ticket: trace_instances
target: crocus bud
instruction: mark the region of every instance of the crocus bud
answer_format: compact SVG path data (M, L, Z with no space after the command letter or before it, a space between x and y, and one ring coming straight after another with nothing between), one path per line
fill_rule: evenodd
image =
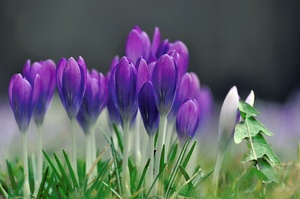
M176 121L176 129L178 136L181 141L185 141L188 137L192 137L194 136L197 129L199 123L199 119L200 109L198 105L196 100L193 99L189 99L183 103L180 107L177 114Z
M235 86L230 89L223 103L221 110L219 121L219 139L218 137L219 145L219 150L224 152L228 147L231 142L235 126L237 122L237 119L239 119L238 114L238 109L239 97L238 92L236 86Z
M152 78L153 86L156 95L155 102L156 100L156 105L160 114L162 114L167 115L169 112L172 106L175 96L176 89L177 83L177 74L176 67L174 61L174 59L170 56L166 54L165 54L157 61L155 66L153 70Z
M252 106L254 106L255 96L253 90L251 90L251 91L247 97L245 101L247 103Z
M90 128L95 124L100 114L106 105L108 97L108 91L106 79L103 74L96 71L97 70L92 70L92 72L87 74L87 77L86 88L82 103L76 118L85 133L89 132Z
M196 74L194 73L185 73L183 77L182 78L180 85L177 90L173 106L172 107L171 111L168 117L171 119L176 116L178 110L182 103L188 98L195 98L198 92L199 94L200 92L200 82Z
M181 57L183 66L181 67L187 68L189 60L189 56L188 49L184 43L180 41L177 41L173 43L169 43L169 47L168 52L169 53L173 51L176 51L180 56Z
M83 58L80 56L77 62L72 57L68 59L68 62L64 57L60 60L57 67L56 76L58 92L63 105L70 119L74 119L76 116L80 108L85 91L86 87L86 80L87 76L86 65Z
M55 77L55 64L52 60L48 60L39 62L35 62L31 65L29 59L24 66L23 70L23 74L25 78L29 81L32 86L33 86L36 75L39 75L42 83L41 91L38 100L37 104L33 112L33 114L34 120L37 125L41 125L43 123L45 115L48 109L49 104L52 98L56 84Z
M135 67L131 61L127 57L123 57L113 70L110 78L109 85L111 97L121 116L123 123L127 122L131 122L134 118L136 114L137 110L137 97L136 84L137 80Z
M155 134L158 129L159 121L159 115L155 102L155 96L152 83L149 81L144 84L140 90L138 100L139 109L142 117L145 128L149 136Z
M199 91L197 95L196 93L196 99L200 108L200 123L202 124L206 123L207 119L211 116L213 108L213 96L209 87L205 86L201 86L200 93Z
M134 63L141 57L147 60L149 59L151 50L151 45L149 37L146 32L142 31L137 25L134 29L132 29L127 38L126 45L126 56L130 58Z
M23 78L21 74L16 74L11 78L9 86L9 100L12 110L13 110L15 119L18 125L19 129L22 133L25 133L28 129L29 124L32 116L32 113L38 101L41 92L42 84L40 77L36 75L33 83L31 86L30 82Z

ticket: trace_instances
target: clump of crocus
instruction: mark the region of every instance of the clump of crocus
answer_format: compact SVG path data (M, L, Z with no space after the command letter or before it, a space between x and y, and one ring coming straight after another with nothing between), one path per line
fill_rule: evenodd
M213 184L215 187L215 192L217 192L218 188L218 179L221 166L224 155L226 151L232 142L235 125L237 124L240 119L240 115L238 109L239 100L240 98L236 86L233 86L228 93L223 103L220 114L219 123L219 127L218 131L219 135L218 140L218 153L217 160L214 171L213 179ZM253 106L254 102L254 94L252 90L247 98L248 103L252 103L249 105Z
M131 60L126 57L122 57L118 64L114 67L110 76L109 85L110 94L115 106L120 114L122 121L123 133L124 131L123 138L123 166L122 164L123 172L123 188L126 193L130 195L129 180L128 160L129 130L130 125L134 120L136 116L138 106L137 99L137 95L136 84L137 80L136 71L135 67Z
M29 81L32 86L37 75L41 76L40 77L41 83L42 83L40 95L39 95L37 104L33 112L33 117L38 130L38 142L37 153L37 183L40 183L42 179L43 156L42 151L42 125L51 100L53 95L56 84L55 77L55 70L56 72L55 63L51 60L47 60L38 62L34 62L31 66L30 60L27 60L23 68L23 74L25 78Z
M180 142L183 143L190 137L193 138L198 127L200 114L200 109L196 100L194 99L189 99L182 103L182 104L179 109L176 118L176 131Z
M91 169L92 163L96 160L96 156L95 135L94 126L100 114L106 105L108 97L108 93L107 82L105 76L94 69L87 74L86 88L82 103L76 118L78 122L83 130L85 134L86 144L86 174ZM97 175L97 173L95 168L93 174Z
M32 115L34 109L37 103L41 92L42 84L41 80L39 75L36 75L32 84L25 78L20 74L16 74L10 79L9 90L9 101L12 109L14 113L14 116L22 136L22 141L24 172L25 177L23 189L24 197L29 197L29 191L30 193L29 186L28 170L27 149L27 140L26 136L28 128Z
M152 83L149 81L144 84L140 90L138 100L139 108L143 121L146 131L149 137L149 154L148 156L150 160L149 167L146 184L147 188L150 189L150 187L153 182L154 157L154 136L156 133L158 129L159 121L159 115L155 102L155 96Z
M76 154L77 156L76 147L76 137L73 125L74 125L74 120L77 115L81 105L84 95L86 87L87 71L85 62L83 58L79 57L78 61L75 61L72 57L67 60L64 57L60 60L57 67L56 76L58 92L62 103L66 111L71 123L72 147L72 162L75 173L77 173L77 161Z

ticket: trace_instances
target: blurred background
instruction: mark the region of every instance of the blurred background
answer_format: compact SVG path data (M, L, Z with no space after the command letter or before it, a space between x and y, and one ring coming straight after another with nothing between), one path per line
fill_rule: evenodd
M212 91L216 104L211 124L207 124L200 140L210 146L216 146L217 128L220 105L230 88L234 85L238 87L240 95L244 100L252 88L258 100L256 106L261 112L261 121L276 134L270 139L280 157L284 160L295 159L300 126L300 95L297 91L300 86L300 1L279 1L269 0L233 1L221 0L203 1L195 0L185 1L181 0L165 1L113 1L109 0L93 1L22 1L1 1L0 7L0 151L7 159L7 154L20 154L20 150L16 145L20 145L20 136L11 110L8 104L7 91L10 78L14 73L20 73L26 60L36 61L48 59L52 59L57 63L61 57L74 57L83 56L89 69L96 68L105 74L109 68L112 58L116 55L124 55L126 38L129 32L135 25L139 25L152 38L155 26L159 27L163 38L167 38L171 41L181 40L188 46L190 57L189 71L197 73L202 84L208 85ZM70 147L69 130L67 117L57 96L52 103L45 124L45 149L54 150L59 146ZM36 127L30 124L29 142L34 143L36 139ZM207 137L211 137L213 144L206 142ZM80 131L78 135L82 141L83 135ZM35 145L30 145L30 150L34 151ZM62 138L58 143L58 135ZM78 126L77 130L82 131Z
M223 100L231 85L237 85L243 97L253 88L258 98L280 102L284 102L292 91L299 87L300 47L300 1L295 1L201 1L115 1L103 0L96 1L1 1L0 6L0 88L1 96L6 98L9 80L12 75L21 71L26 60L30 58L32 62L37 60L52 59L57 63L61 57L68 57L72 56L76 58L80 55L84 57L89 68L96 68L104 73L108 70L112 58L117 54L121 56L124 55L125 43L128 33L135 25L139 25L152 38L153 31L156 25L160 28L163 38L168 38L172 41L181 40L187 45L190 55L189 71L193 71L197 73L202 83L211 87L214 97L218 100Z

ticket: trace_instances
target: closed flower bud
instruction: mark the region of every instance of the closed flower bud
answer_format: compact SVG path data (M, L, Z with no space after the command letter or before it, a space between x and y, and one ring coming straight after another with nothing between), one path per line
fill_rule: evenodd
M82 103L76 118L85 133L89 132L89 128L95 124L101 112L104 108L106 105L108 97L108 91L106 79L103 74L95 70L92 70L92 72L87 74L87 77L86 88Z
M86 87L86 82L87 74L86 65L82 57L79 57L77 63L72 57L67 60L63 57L59 62L57 68L56 76L58 92L63 105L70 119L74 119L79 111L85 91Z
M148 60L150 56L151 49L151 45L149 37L146 32L142 31L137 25L134 29L132 29L127 38L126 45L126 56L130 58L134 63L135 64L139 58L143 58L146 60Z
M55 77L56 67L55 69L55 64L52 60L48 60L39 62L35 62L31 65L29 60L28 60L25 65L23 69L23 74L25 78L29 81L32 86L33 86L36 75L39 75L42 83L41 91L39 96L38 101L33 113L34 120L37 125L41 125L43 123L45 115L48 109L49 104L52 98L56 84Z
M155 102L155 96L152 83L148 80L142 87L139 93L138 101L139 107L140 112L142 117L145 128L149 136L150 135L154 135L158 129L159 121L159 115Z
M192 99L188 99L181 105L178 111L176 118L176 129L179 139L184 142L188 137L194 137L196 131L199 123L199 119L200 109L198 105L196 100Z
M157 61L155 66L153 70L152 79L153 87L156 95L156 105L160 114L162 114L167 115L169 112L172 106L175 96L175 94L177 86L177 72L175 64L173 57L169 56L168 54L164 55Z
M137 95L136 84L137 80L135 67L131 61L127 57L123 57L120 61L114 68L111 75L109 83L109 88L112 99L121 116L123 122L131 122L135 118L137 110Z
M38 101L41 91L42 87L42 83L40 78L39 75L36 75L32 85L31 83L24 78L23 78L21 74L16 74L11 78L9 86L9 100L12 110L13 110L15 119L18 125L19 129L22 133L25 133L28 129L29 124L32 116L33 111Z

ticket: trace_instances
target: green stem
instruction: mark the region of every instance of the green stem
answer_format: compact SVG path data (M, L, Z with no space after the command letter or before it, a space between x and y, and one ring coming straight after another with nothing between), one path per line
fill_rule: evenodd
M71 127L71 131L72 147L72 164L73 168L76 178L78 178L77 169L77 152L76 139L75 124L74 119L71 119L70 122Z
M129 123L131 122L125 122L124 124L123 141L123 158L122 171L123 175L122 182L124 194L126 194L126 197L130 197L130 190L129 179L130 181L128 165L129 147Z
M24 178L23 192L24 198L29 198L30 194L29 181L29 177L28 162L27 145L27 132L21 132L22 136L22 140L23 156L23 162L24 172L25 180Z
M166 122L167 118L166 115L161 115L159 125L158 138L156 148L157 148L155 160L155 171L154 175L155 177L159 174L160 166L161 152L162 154L163 145L165 144L165 140L166 128L167 124ZM157 192L158 186L158 182L154 188L154 191ZM163 160L165 160L165 157L163 157Z

